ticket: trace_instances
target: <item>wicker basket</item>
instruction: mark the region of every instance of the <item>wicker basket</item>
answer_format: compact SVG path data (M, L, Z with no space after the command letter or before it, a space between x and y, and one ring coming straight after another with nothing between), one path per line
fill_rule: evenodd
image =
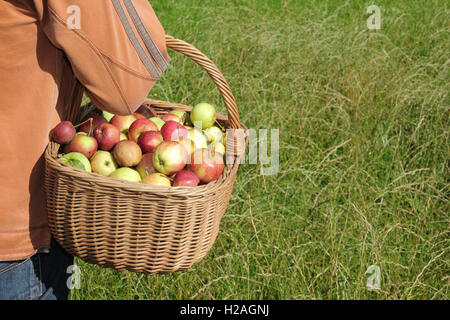
M218 234L220 221L226 210L235 180L241 157L247 144L242 132L245 127L240 123L235 100L224 77L211 60L191 45L167 35L166 39L168 48L184 54L205 69L219 89L229 116L218 116L218 120L226 129L237 129L233 139L227 138L227 157L232 156L234 163L226 165L222 176L217 180L208 184L195 187L160 187L114 179L76 169L58 160L59 145L53 142L48 145L45 154L46 167L45 186L47 201L49 224L52 234L65 250L87 262L120 270L148 273L166 273L187 269L200 260L208 253ZM176 108L191 110L189 106L151 100L146 103L161 114ZM74 90L75 99L68 111L67 119L74 121L77 115L82 91L77 86Z

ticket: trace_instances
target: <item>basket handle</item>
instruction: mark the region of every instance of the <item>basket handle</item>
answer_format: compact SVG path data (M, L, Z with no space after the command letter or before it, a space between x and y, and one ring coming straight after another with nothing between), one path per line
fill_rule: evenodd
M166 43L167 47L188 57L205 70L211 78L219 90L227 110L228 116L229 128L233 129L237 129L241 128L236 102L229 85L223 75L212 61L200 51L192 45L166 34ZM74 78L71 96L71 98L66 108L67 112L66 116L66 120L75 121L82 101L82 97L84 92L84 88L78 80Z
M166 35L166 41L167 47L188 57L205 70L211 78L219 90L228 114L229 129L238 129L242 127L240 123L236 101L233 95L230 87L224 76L213 62L204 54L194 46L182 40L180 40L169 35Z

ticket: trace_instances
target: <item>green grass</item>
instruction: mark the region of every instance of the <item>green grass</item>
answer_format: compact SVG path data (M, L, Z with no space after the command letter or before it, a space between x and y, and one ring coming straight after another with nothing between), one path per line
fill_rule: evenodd
M280 167L277 175L261 176L261 164L242 166L216 242L206 258L187 271L166 275L145 275L100 268L77 260L81 270L81 289L72 291L71 299L449 299L449 95L449 9L447 1L376 1L382 12L382 30L368 31L366 9L373 1L191 0L152 0L152 4L167 33L194 44L217 64L231 85L238 103L242 122L251 129L280 129ZM173 60L169 68L150 94L154 98L193 105L200 101L211 101L224 111L218 92L206 74L189 60L174 52L169 52ZM365 270L374 263L381 268L381 290L367 291Z

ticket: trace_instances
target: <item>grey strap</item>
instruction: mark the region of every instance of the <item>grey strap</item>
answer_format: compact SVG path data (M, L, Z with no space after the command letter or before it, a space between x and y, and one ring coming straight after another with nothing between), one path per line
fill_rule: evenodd
M160 72L156 68L153 62L141 45L136 36L128 20L120 2L120 0L111 0L126 32L138 55L140 59L150 74L154 78L160 78Z
M123 0L123 1L128 12L145 45L155 61L162 72L164 72L168 65L168 61L164 57L150 35L146 27L142 21L131 0Z

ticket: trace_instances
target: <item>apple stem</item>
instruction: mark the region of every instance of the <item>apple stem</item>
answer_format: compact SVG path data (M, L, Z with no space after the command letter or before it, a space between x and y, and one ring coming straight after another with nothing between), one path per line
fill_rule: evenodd
M74 128L77 128L87 122L91 120L93 118L90 118L86 120L81 123L79 123L79 124L74 126Z
M93 118L89 118L88 120L90 120L90 127L88 136L90 137L92 135L93 123Z

